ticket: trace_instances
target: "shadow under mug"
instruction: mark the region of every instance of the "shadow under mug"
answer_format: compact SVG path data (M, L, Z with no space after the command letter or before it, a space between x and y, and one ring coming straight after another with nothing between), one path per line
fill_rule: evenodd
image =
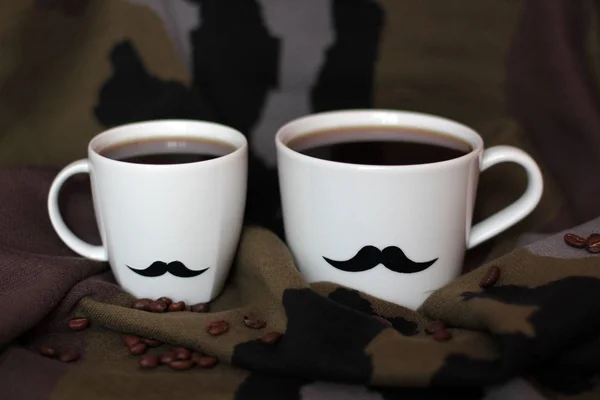
M247 140L241 133L229 127L208 122L181 120L162 120L128 124L105 131L92 139L88 147L88 158L71 163L60 172L51 185L48 201L49 216L55 231L65 244L75 252L89 259L109 262L116 280L126 291L139 298L158 298L164 296L191 304L207 302L215 298L221 291L231 266L241 233L246 195L247 167ZM157 139L162 140L203 140L225 144L230 148L230 152L205 161L177 164L138 164L105 157L102 153L105 149L123 144ZM61 187L72 175L90 173L94 209L102 241L102 246L93 246L76 237L64 222L59 209L58 198Z
M497 146L485 150L482 138L471 128L451 120L421 113L383 110L346 110L311 115L289 122L279 130L275 137L285 236L300 273L310 282L329 281L414 309L420 306L430 293L451 282L460 274L466 249L476 246L519 222L536 207L543 193L543 179L539 168L533 159L520 149L508 146ZM433 131L468 143L472 150L464 155L446 161L412 165L361 165L331 161L307 156L287 146L291 141L320 131L336 130L335 144L358 139L346 137L342 128L392 127ZM526 191L517 201L471 228L479 173L496 164L504 162L517 163L525 169L528 179ZM377 140L374 136L361 139Z

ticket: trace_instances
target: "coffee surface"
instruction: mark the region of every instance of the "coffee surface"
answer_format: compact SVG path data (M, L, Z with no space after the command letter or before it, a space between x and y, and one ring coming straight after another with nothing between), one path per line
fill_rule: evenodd
M418 129L394 127L356 127L352 128L318 131L296 138L287 143L289 147L303 154L320 159L344 163L368 165L408 165L425 164L446 161L465 155L472 150L469 144L458 139L438 132Z
M236 150L232 145L224 142L185 138L157 138L150 140L143 140L120 143L114 146L108 147L99 152L102 155L112 159L131 163L157 165L182 164L205 161L220 157Z

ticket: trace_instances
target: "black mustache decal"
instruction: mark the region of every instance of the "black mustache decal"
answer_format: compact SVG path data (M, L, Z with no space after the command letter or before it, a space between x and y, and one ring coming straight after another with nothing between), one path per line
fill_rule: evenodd
M393 246L387 247L382 251L375 247L370 245L362 248L355 256L348 260L344 261L339 261L333 260L323 257L330 265L340 270L348 272L360 272L369 270L380 264L393 271L399 273L414 273L422 271L426 269L436 262L439 258L425 262L415 262L409 259L400 248Z
M164 275L168 272L176 277L187 278L198 276L208 270L209 268L197 271L188 269L182 262L174 261L167 264L167 263L160 261L156 261L145 269L135 269L127 265L128 268L139 275L147 277L156 277Z

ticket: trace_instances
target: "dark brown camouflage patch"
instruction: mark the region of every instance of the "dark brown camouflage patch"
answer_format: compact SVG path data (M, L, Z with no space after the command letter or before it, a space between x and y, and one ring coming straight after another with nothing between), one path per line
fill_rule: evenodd
M473 359L460 354L451 354L433 378L435 384L486 382L486 384L498 383L515 376L522 370L531 368L535 371L541 367L542 376L562 376L563 380L557 380L554 389L563 393L577 394L590 389L594 385L591 374L580 373L586 366L584 361L577 363L571 371L579 369L578 373L566 374L564 369L557 365L556 354L562 354L581 344L596 339L600 326L600 279L581 276L572 276L533 288L515 285L498 286L490 288L483 292L465 292L462 296L466 303L474 302L480 299L488 299L506 304L537 307L527 318L533 329L533 336L517 332L513 333L491 332L502 352L501 360L487 362ZM495 319L510 321L514 316L509 314L501 315L495 314Z
M370 358L364 351L369 342L386 327L370 316L335 303L309 289L289 289L284 292L282 301L288 321L286 332L282 339L275 345L266 345L257 339L236 345L231 361L234 365L252 370L288 376L300 376L310 379L324 379L339 380L358 383L370 381L372 370Z
M275 375L268 375L257 373L251 373L239 386L235 394L235 399L243 400L250 399L280 399L301 400L301 387L312 382L312 380L286 377Z
M343 288L339 288L328 295L329 299L346 306L372 316L380 316L376 313L371 304L366 298L362 297L361 293L355 290L351 290ZM413 336L419 333L419 331L417 323L402 317L387 317L381 316L391 323L392 327L405 336Z

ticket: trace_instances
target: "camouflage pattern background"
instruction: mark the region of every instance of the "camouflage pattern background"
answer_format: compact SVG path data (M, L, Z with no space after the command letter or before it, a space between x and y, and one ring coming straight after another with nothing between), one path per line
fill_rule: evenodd
M434 293L418 311L409 310L327 282L308 285L297 272L288 249L273 233L257 227L248 227L243 234L238 256L225 290L211 306L210 313L178 312L155 314L130 308L133 299L116 285L105 263L97 263L73 256L55 236L45 214L45 197L55 171L35 169L18 169L0 171L0 202L0 313L2 317L0 369L0 392L9 399L154 399L171 398L242 399L267 398L304 399L482 399L490 389L517 377L527 381L549 399L590 399L599 396L600 309L600 255L567 246L560 234L507 254L491 263L502 271L497 285L484 290L478 285L490 265L481 266ZM139 357L130 355L121 340L124 333L155 338L168 344L150 350L151 354L163 353L173 346L185 346L220 358L220 363L214 369L177 372L165 366L152 370L139 370ZM91 204L86 185L73 183L64 198L69 224L77 233L98 243L98 236L91 228ZM83 358L69 365L41 356L36 349L43 344L60 350L75 348ZM428 322L441 320L449 325L453 338L439 343L423 330ZM230 323L229 332L215 338L206 332L207 322L223 319ZM67 328L67 319L82 315L91 319L91 328L75 333ZM572 231L583 236L600 231L600 218ZM258 339L268 331L284 333L279 343L268 345ZM251 330L243 324L243 317L265 319L267 327Z
M141 316L121 306L129 302L114 284L106 266L77 258L62 245L49 225L44 206L48 185L57 170L12 168L1 171L0 216L0 393L14 399L135 397L162 398L164 393L185 398L201 393L211 398L288 398L444 398L450 389L412 388L452 383L458 396L480 398L484 389L509 380L521 398L539 398L532 385L551 398L594 398L597 347L581 344L597 333L594 297L585 290L596 283L563 282L568 275L594 276L590 268L597 259L564 247L559 237L513 253L514 248L596 217L600 181L589 178L590 171L600 171L597 77L600 70L596 2L591 0L466 0L454 3L443 0L332 0L295 2L291 0L40 0L4 2L0 5L0 166L62 165L84 156L89 139L109 126L139 120L174 117L215 120L232 125L248 135L253 150L248 203L248 219L282 236L271 138L277 125L305 113L348 107L374 107L417 110L454 118L480 131L488 147L498 144L516 145L532 154L543 169L546 185L543 200L532 216L503 234L468 253L465 272L493 260L505 270L499 290L463 297L462 292L477 292L477 269L435 295L418 314L325 283L310 288L292 271L279 283L265 278L269 265L294 270L285 247L276 237L262 230L247 230L231 284L213 309L233 320L248 311L263 314L272 327L288 331L284 348L265 355L260 348L240 345L256 339L243 330L211 342L200 336L205 316ZM165 370L142 374L119 342L117 331L160 334L174 342L204 348L224 358L215 370L173 374ZM520 168L503 164L481 175L475 221L498 210L517 197L526 186ZM76 182L64 204L76 230L88 240L97 240L88 191ZM86 354L79 364L68 367L30 351L40 340L77 345ZM421 331L425 317L446 319L458 329L455 339L439 348ZM349 359L338 359L340 350L326 349L312 324L324 320L321 312L334 314L330 337L342 335L332 343L348 349ZM84 312L94 318L93 329L79 336L68 332L64 321L75 312ZM299 302L299 329L308 324L313 335L299 337L291 331L289 314ZM422 345L425 358L403 358L407 343ZM366 316L376 311L390 318L396 329L389 329ZM510 398L504 386L488 394L489 398ZM156 317L175 318L174 325L154 324ZM261 292L256 304L243 302Z

